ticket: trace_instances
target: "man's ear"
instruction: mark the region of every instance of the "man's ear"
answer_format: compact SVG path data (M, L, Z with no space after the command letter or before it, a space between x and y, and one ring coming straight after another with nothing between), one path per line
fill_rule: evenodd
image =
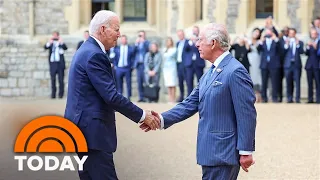
M215 44L215 40L212 40L212 45L211 49L214 49Z

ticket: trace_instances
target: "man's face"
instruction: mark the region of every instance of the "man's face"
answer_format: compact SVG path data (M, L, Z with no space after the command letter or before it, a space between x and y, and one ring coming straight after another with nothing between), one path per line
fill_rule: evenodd
M122 36L121 39L121 43L122 45L126 45L127 43L127 38L124 36Z
M212 58L212 50L213 52L212 46L213 46L212 42L208 42L205 35L205 31L201 31L199 37L198 41L196 43L196 47L198 48L200 55L200 57L206 60L210 60L208 59Z
M266 35L270 37L272 36L272 31L270 29L266 29Z
M54 39L58 40L59 38L59 37L58 33L54 32L52 35L53 39Z
M110 27L106 28L107 27L102 27L105 29L102 32L102 34L103 42L102 42L106 49L107 50L111 48L116 46L117 42L117 40L120 36L120 30L119 19L116 17L115 17L110 20Z
M184 32L183 31L179 31L178 30L177 35L179 39L179 40L183 40L184 38Z
M288 36L289 32L289 30L286 26L283 30L284 36Z
M197 36L199 35L199 29L197 27L193 27L193 34Z
M89 37L89 34L90 33L86 32L84 34L84 38L86 41Z
M314 39L318 38L318 34L316 30L314 29L313 28L310 32L311 38Z
M139 32L138 34L138 38L139 37L143 39L145 39L145 33L143 32Z
M320 28L320 19L315 19L314 22L314 26Z
M296 34L294 30L289 30L289 35L287 35L291 38L295 38L295 37Z

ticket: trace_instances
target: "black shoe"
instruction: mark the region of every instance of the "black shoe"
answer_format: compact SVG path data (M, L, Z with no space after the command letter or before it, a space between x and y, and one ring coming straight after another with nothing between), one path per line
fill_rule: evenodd
M288 103L293 103L292 99L291 101L286 102Z
M146 101L141 99L139 100L137 101L139 102L146 102Z
M315 102L312 101L308 101L307 104L311 104Z

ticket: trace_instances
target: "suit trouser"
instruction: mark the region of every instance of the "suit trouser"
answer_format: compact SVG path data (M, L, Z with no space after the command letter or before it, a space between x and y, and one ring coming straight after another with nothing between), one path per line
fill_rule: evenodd
M184 88L185 72L185 68L183 64L184 63L177 63L177 68L178 76L179 84L180 94L179 101L182 101L184 98Z
M185 75L187 87L188 95L190 95L194 87L194 74L196 74L197 79L198 83L200 79L203 74L203 68L201 67L195 66L197 65L193 62L191 66L187 67L185 67Z
M315 68L311 69L308 69L306 70L307 74L308 90L308 100L309 102L313 102L313 79L315 80L316 88L316 102L319 103L320 103L320 69L316 69Z
M283 94L283 82L284 74L284 70L282 67L279 71L279 77L278 84L279 82L278 89L278 95L280 99L278 100L281 102L282 102Z
M89 156L88 157L83 166L83 171L78 171L80 179L81 180L118 180L113 160L113 153L97 150L89 149L87 153L78 153L78 155L80 159L85 155Z
M139 96L139 100L143 100L144 99L143 86L145 73L144 72L144 64L142 63L138 63L137 68L137 76L138 88Z
M58 73L59 90L59 97L62 98L64 94L64 68L62 67L61 66L60 62L50 62L50 70L51 82L51 86L52 92L51 97L54 98L56 97L56 76Z
M131 69L129 68L122 68L118 67L115 71L116 71L116 75L117 91L121 94L123 94L123 79L125 76L127 88L127 97L130 98L132 93L131 84Z
M262 77L262 94L261 94L264 101L267 102L268 100L267 92L268 86L268 81L269 77L271 78L272 90L272 98L273 102L278 102L278 84L280 69L278 68L274 69L261 69Z
M286 85L287 87L287 96L288 102L292 102L293 98L294 83L295 81L296 93L296 102L300 102L300 86L301 72L301 68L297 68L293 65L295 64L290 64L292 65L288 68L285 68Z
M236 180L238 176L240 168L240 166L231 166L224 165L226 166L202 166L202 180Z

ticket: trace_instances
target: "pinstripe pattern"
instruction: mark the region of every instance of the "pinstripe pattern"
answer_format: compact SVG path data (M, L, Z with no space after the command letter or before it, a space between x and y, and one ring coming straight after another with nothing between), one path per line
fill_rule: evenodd
M202 175L202 180L235 180L237 179L240 168L240 166L202 166L202 171L203 177Z
M207 166L239 165L239 150L248 151L255 151L255 145L256 111L254 106L255 98L251 79L245 68L234 58L229 53L222 61L217 68L221 68L221 72L215 71L206 86L207 73L201 78L198 85L187 98L172 109L162 114L164 121L164 127L167 128L174 124L182 121L193 115L199 111L199 119L197 143L197 161L199 165Z

